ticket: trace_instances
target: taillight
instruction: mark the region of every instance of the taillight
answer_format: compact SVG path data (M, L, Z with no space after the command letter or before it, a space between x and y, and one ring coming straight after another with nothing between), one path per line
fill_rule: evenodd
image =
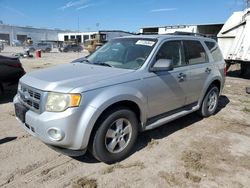
M224 76L226 76L227 70L227 66L225 62L224 67Z

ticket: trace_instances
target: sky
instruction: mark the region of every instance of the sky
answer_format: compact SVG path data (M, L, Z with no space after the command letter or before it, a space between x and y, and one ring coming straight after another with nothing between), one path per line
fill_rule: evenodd
M224 23L233 12L243 10L246 6L244 0L170 0L89 0L0 0L0 19L3 23L7 24L23 26L29 26L47 28L56 28L73 30L78 31L115 30L122 30L132 32L139 32L139 29L143 27L177 25L211 23Z

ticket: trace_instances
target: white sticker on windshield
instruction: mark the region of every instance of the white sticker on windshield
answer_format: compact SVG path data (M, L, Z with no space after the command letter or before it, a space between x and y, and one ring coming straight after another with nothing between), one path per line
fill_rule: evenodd
M142 40L138 40L136 43L136 45L143 45L148 46L152 46L156 43L154 41Z

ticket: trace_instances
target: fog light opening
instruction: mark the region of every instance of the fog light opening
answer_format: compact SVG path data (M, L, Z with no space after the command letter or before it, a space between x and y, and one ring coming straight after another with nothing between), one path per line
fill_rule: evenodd
M64 137L64 133L60 130L55 128L51 128L47 131L49 136L51 140L55 141L59 141L63 139Z

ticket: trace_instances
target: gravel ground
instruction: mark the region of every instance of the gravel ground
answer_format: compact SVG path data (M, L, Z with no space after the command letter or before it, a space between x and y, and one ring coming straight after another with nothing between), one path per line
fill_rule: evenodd
M72 187L76 188L85 187L160 187L231 187L236 188L249 187L250 183L250 95L245 93L245 87L250 86L249 75L244 79L237 77L238 72L235 66L227 78L224 90L219 102L219 110L215 115L208 118L202 119L194 113L162 126L154 130L145 132L140 134L133 152L131 156L119 163L111 165L107 165L94 160L90 155L74 158L62 155L52 150L35 138L29 135L23 130L15 119L12 99L15 93L15 87L9 88L3 97L0 102L0 187ZM40 59L33 58L27 59L20 59L27 73L28 72L68 62L84 55L84 53L43 53ZM21 52L22 48L6 48L0 55L10 55L15 52Z

